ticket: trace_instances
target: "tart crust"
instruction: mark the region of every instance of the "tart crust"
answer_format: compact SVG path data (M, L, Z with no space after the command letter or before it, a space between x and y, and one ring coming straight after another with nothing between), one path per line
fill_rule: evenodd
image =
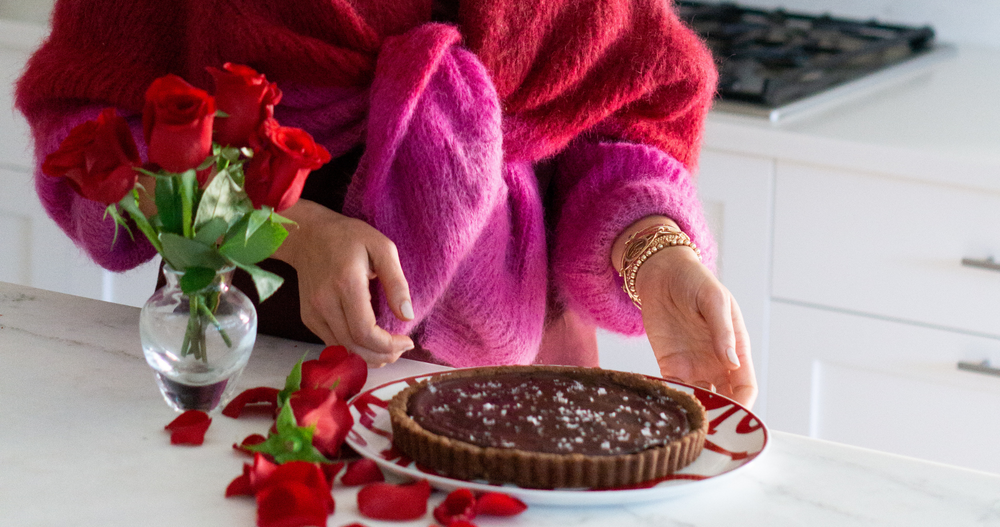
M458 370L436 375L406 388L393 397L388 407L392 428L394 446L421 466L453 478L465 480L484 480L495 484L511 483L524 488L609 488L633 486L664 478L692 463L701 454L707 433L708 425L704 407L692 395L670 388L667 384L641 375L601 369L554 366L500 366ZM640 392L664 393L686 410L690 431L674 441L636 453L615 455L554 454L533 452L512 448L482 447L428 431L410 417L408 410L410 397L436 381L465 377L488 378L495 374L534 371L558 372L572 378L583 379L599 377Z

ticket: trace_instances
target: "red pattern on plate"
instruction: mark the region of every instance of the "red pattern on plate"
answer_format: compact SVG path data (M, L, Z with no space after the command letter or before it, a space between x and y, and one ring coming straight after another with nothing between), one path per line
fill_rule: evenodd
M664 491L710 479L729 473L747 464L763 451L768 441L768 430L757 417L734 401L710 391L681 383L666 381L672 387L695 395L706 409L709 422L709 428L704 452L693 464L678 472L660 479L632 486L612 489L562 489L554 490L522 489L511 485L502 486L504 493L519 492L518 497L528 502L548 504L561 502L539 498L544 493L569 497L565 503L593 503L592 499L579 494L582 490L586 496L605 496L624 501L637 501L641 499L654 499L658 490ZM386 409L392 397L406 387L415 384L430 375L422 375L388 383L361 393L348 403L355 417L355 425L348 436L348 443L362 455L373 459L385 469L413 477L428 477L440 488L474 487L482 491L502 487L482 482L470 482L443 477L432 470L416 464L392 445L391 427Z

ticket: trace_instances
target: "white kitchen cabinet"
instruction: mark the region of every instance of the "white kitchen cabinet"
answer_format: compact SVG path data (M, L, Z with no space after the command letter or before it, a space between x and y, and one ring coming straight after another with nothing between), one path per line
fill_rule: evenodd
M978 363L985 360L1000 366L1000 272L962 265L963 258L985 261L1000 249L1000 193L780 161L776 171L772 305L769 354L769 424L776 429L985 470L1000 471L1000 455L994 454L994 440L1000 432L1000 417L990 410L1000 406L1000 377L958 370L958 362Z
M990 360L1000 365L1000 340L985 337L831 309L812 307L780 300L773 303L771 315L772 326L770 348L768 425L773 429L987 471L1000 472L1000 456L996 450L996 438L1000 436L1000 377L958 370L957 362Z
M774 167L773 160L706 149L702 152L698 177L699 195L704 205L707 220L718 245L717 269L719 278L733 294L740 306L750 335L754 364L762 391L754 410L763 418L766 411L767 348L769 297L770 242ZM658 375L659 370L646 337L628 338L601 331L598 337L601 365L608 368Z

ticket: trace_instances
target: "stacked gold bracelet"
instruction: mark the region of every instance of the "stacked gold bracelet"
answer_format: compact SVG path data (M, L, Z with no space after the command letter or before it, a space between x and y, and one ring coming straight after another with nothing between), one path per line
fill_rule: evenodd
M635 289L635 282L637 273L642 264L651 256L660 250L667 247L682 246L690 247L701 262L700 251L687 234L671 226L665 225L656 225L639 231L631 235L626 242L619 273L624 282L622 288L628 295L636 306L641 309L641 301Z

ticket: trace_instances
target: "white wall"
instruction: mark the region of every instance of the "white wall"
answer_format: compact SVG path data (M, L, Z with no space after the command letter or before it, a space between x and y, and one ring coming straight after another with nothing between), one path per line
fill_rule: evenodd
M942 41L978 44L1000 49L1000 1L994 0L779 0L733 0L736 4L761 8L773 8L782 7L787 10L813 14L824 13L842 17L868 19L873 18L885 23L895 23L907 25L929 25L934 28L938 39Z
M54 0L0 0L0 19L6 19L43 24L47 24Z

